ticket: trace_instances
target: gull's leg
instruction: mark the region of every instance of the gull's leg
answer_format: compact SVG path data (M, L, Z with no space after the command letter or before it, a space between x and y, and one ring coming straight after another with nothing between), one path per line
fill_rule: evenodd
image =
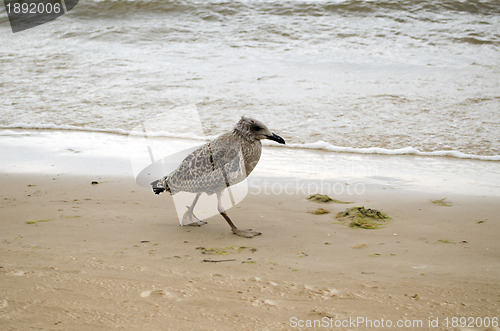
M224 218L227 222L231 228L232 232L237 235L248 238L251 238L255 236L261 235L261 233L260 232L252 231L251 229L245 230L240 230L236 228L236 227L226 213L223 207L221 202L222 192L218 192L217 195L218 202L218 206L217 207L219 212Z
M199 226L203 225L208 223L204 221L199 219L194 215L193 211L196 204L201 194L202 193L197 193L193 202L191 206L187 206L188 209L183 216L182 224L185 225L195 226Z

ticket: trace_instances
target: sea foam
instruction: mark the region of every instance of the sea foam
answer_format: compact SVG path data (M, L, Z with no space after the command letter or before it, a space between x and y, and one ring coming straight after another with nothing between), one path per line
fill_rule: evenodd
M481 155L469 154L454 150L421 151L411 146L395 149L389 149L377 147L368 147L364 148L345 146L337 146L325 141L319 141L303 143L288 143L285 145L276 146L273 142L264 140L262 145L280 148L320 150L330 152L360 154L397 155L410 155L436 157L449 157L463 159L471 159L485 161L500 161L500 155ZM68 125L50 125L46 124L34 125L17 125L1 125L0 130L51 130L104 133L140 137L144 137L152 139L159 138L186 139L202 141L210 141L218 136L203 136L187 133L150 132L140 131L128 131L120 129L92 128L84 128Z

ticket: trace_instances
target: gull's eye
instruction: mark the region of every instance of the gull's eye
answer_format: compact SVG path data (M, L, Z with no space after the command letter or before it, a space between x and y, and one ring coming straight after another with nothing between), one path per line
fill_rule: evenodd
M253 131L258 131L262 130L262 127L257 124L253 123L252 122L250 129Z

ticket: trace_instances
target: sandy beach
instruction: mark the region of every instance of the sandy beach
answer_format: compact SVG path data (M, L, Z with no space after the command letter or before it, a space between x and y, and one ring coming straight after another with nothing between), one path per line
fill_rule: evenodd
M139 330L232 330L236 329L251 330L305 329L309 326L347 330L383 329L405 323L401 329L469 330L459 324L452 324L455 317L469 317L484 323L498 318L500 298L500 250L498 214L498 197L490 196L427 193L390 189L371 189L361 195L333 197L351 204L309 202L302 194L268 194L251 185L248 196L236 207L227 211L237 226L262 231L261 236L250 239L234 236L221 216L210 217L203 227L179 226L171 196L154 196L148 188L136 185L133 177L60 174L1 173L0 216L2 224L0 235L0 327L4 330L93 330L116 329ZM369 230L350 227L334 218L336 214L352 206L376 207L394 219L380 229ZM331 212L321 215L309 213L321 207ZM443 199L452 206L442 206L430 201Z

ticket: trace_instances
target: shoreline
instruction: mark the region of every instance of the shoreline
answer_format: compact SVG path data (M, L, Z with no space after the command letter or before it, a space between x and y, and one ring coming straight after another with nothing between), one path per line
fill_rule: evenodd
M316 182L321 191L321 183L332 189L321 193L330 194L342 193L339 187L360 184L367 188L397 189L407 191L480 196L500 196L500 164L495 161L484 161L436 156L359 154L331 152L316 150L289 148L276 148L264 146L260 162L249 178L249 185L270 186L277 184L298 185L304 182ZM164 158L168 164L159 172L149 174L154 179L159 178L174 169L188 149L200 145L201 141L182 139L149 139L100 133L53 131L49 132L28 130L21 134L0 136L0 147L3 151L4 158L0 163L0 173L26 173L121 176L134 178L152 162Z
M366 155L397 156L443 157L447 158L482 161L500 161L500 155L469 154L454 150L421 151L411 146L394 149L389 149L378 147L360 147L336 146L324 141L319 141L308 143L290 143L285 146L276 146L269 142L263 140L263 145L267 147L272 147L302 150L316 152L329 152L345 154ZM193 136L186 134L182 134L176 135L164 133L146 133L142 131L132 131L104 129L88 128L90 129L68 126L55 127L47 126L34 127L12 126L0 126L0 132L7 132L4 136L9 136L9 132L18 133L22 131L40 133L46 132L50 133L65 132L69 134L85 134L112 135L129 137L138 139L146 137L149 139L184 140L199 142L200 143L214 139L218 136Z

